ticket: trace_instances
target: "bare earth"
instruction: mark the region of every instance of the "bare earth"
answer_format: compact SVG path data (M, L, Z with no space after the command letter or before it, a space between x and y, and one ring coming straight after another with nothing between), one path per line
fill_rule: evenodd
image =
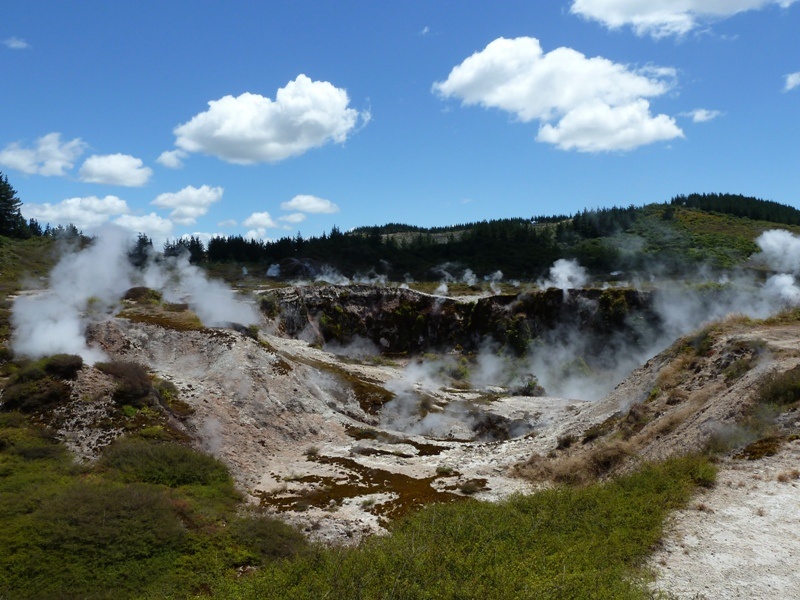
M386 428L379 415L367 413L346 382L351 379L386 389L403 377L403 364L388 365L347 362L303 342L262 334L263 344L228 331L179 332L112 319L93 330L93 337L114 358L135 359L177 386L182 398L196 411L183 425L199 445L227 462L242 491L319 540L340 544L354 544L366 535L383 533L387 518L412 505L417 495L440 502L468 494L489 501L536 489L537 483L519 477L518 466L534 455L574 460L606 443L612 435L557 451L558 440L568 435L578 440L593 425L609 423L634 427L625 442L629 459L620 465L621 472L647 460L658 460L701 447L714 433L739 422L766 372L790 370L800 362L800 326L783 324L757 329L734 320L723 324L711 350L698 356L668 351L648 361L604 399L598 402L499 395L490 399L478 390L445 388L419 390L431 407L431 414L446 416L453 407L467 406L491 416L528 424L530 434L501 441L470 441L470 430L454 420L432 437ZM753 461L726 458L720 462L717 486L698 495L688 508L671 516L662 546L649 561L656 577L652 590L669 598L800 598L800 439L786 442L777 455ZM753 348L763 348L750 370L731 380L728 366L753 355ZM781 424L785 439L800 430L800 416L795 411ZM633 406L639 406L639 421L624 417ZM361 438L357 432L382 433L384 437ZM463 485L478 481L478 488L465 493Z
M697 497L688 509L675 513L669 524L663 546L652 558L651 564L658 576L653 587L677 598L729 599L734 598L785 599L800 598L800 481L790 475L787 481L778 481L779 476L790 474L792 470L800 468L800 439L786 445L777 455L754 461L727 459L721 466L716 487Z

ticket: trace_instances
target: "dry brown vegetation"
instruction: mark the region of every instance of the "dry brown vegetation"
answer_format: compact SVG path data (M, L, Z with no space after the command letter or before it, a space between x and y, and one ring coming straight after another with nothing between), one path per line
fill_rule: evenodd
M645 462L702 450L710 452L736 452L743 458L753 459L774 454L786 440L797 436L794 414L800 406L800 355L785 338L796 339L797 331L786 331L786 324L797 325L792 319L800 314L795 311L766 321L757 322L739 317L732 317L680 340L632 377L604 402L624 402L645 380L653 382L649 392L645 389L641 400L584 429L569 431L558 438L555 448L546 455L536 455L517 468L521 476L537 481L584 484L618 473L629 472Z

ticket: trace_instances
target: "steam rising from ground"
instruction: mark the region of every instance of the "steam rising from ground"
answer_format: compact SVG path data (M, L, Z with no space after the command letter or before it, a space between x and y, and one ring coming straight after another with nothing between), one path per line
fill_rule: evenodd
M581 266L576 260L557 259L549 270L549 278L540 281L536 284L541 288L549 288L553 287L563 290L582 288L588 282L588 275L586 269Z
M473 388L486 390L499 385L511 392L530 392L530 383L537 382L552 396L593 400L601 398L610 391L634 369L681 337L711 322L732 314L742 314L755 318L764 318L782 309L800 305L800 290L795 277L800 271L800 236L781 230L770 230L755 239L761 251L752 257L753 263L764 265L772 272L765 280L757 274L728 274L706 284L669 286L654 291L654 309L660 321L658 329L630 322L626 325L639 332L638 344L633 344L624 334L610 334L599 349L575 324L565 323L534 343L525 358L515 358L502 353L495 347L485 346L470 362L465 376ZM396 399L386 407L383 417L385 426L408 432L444 437L457 420L473 418L457 405L440 410L427 410L424 399L453 384L453 373L459 369L450 356L412 363L390 387L396 394ZM588 278L586 270L575 261L559 260L551 267L549 278L537 282L540 287L554 287L566 290L583 286Z
M258 323L258 314L254 307L237 301L229 288L220 282L207 279L199 269L189 263L187 256L157 262L151 256L142 269L135 268L127 256L134 243L127 231L110 226L104 228L88 247L65 254L50 274L48 289L42 293L19 297L14 302L11 320L13 328L12 347L16 354L34 358L59 353L79 354L90 364L106 358L101 349L87 345L85 334L86 325L92 320L104 318L115 311L124 292L134 286L145 285L162 292L166 300L173 301L179 299L188 303L206 326L217 326L235 322L247 325Z

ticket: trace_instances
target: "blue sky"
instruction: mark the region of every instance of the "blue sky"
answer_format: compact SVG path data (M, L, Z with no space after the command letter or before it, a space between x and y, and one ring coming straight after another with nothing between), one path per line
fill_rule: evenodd
M86 231L111 221L161 240L188 234L248 235L268 239L391 222L438 226L485 219L569 213L586 208L664 201L679 193L738 192L800 206L800 0L622 0L337 2L5 0L0 25L1 114L0 167L23 200L23 214L51 224L73 222Z

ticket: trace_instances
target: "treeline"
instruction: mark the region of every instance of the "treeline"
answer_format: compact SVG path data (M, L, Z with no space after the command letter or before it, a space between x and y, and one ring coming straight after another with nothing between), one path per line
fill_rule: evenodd
M499 270L508 278L532 279L544 275L555 260L562 257L575 258L594 269L617 268L618 253L607 247L591 242L595 239L628 229L638 215L636 207L614 208L580 212L572 217L490 220L454 226L413 231L411 227L394 224L381 227L364 227L344 234L336 227L318 237L304 238L300 235L269 241L247 239L241 236L213 237L205 248L199 239L191 238L167 242L163 253L170 256L189 251L191 262L233 262L279 266L280 277L309 277L326 264L348 277L356 275L384 275L392 280L437 278L440 265L449 263L464 269L469 268L478 276L487 276ZM391 233L409 233L414 235L396 237ZM460 233L442 239L441 233Z
M51 227L48 223L44 228L36 219L25 220L20 211L22 203L18 197L16 191L10 184L4 174L0 173L0 235L20 239L27 239L33 237L72 238L84 238L82 232L73 225Z
M716 212L751 219L791 225L800 225L800 210L788 205L766 200L734 194L713 194L691 194L687 196L679 195L671 200L672 205L680 206L710 212Z

